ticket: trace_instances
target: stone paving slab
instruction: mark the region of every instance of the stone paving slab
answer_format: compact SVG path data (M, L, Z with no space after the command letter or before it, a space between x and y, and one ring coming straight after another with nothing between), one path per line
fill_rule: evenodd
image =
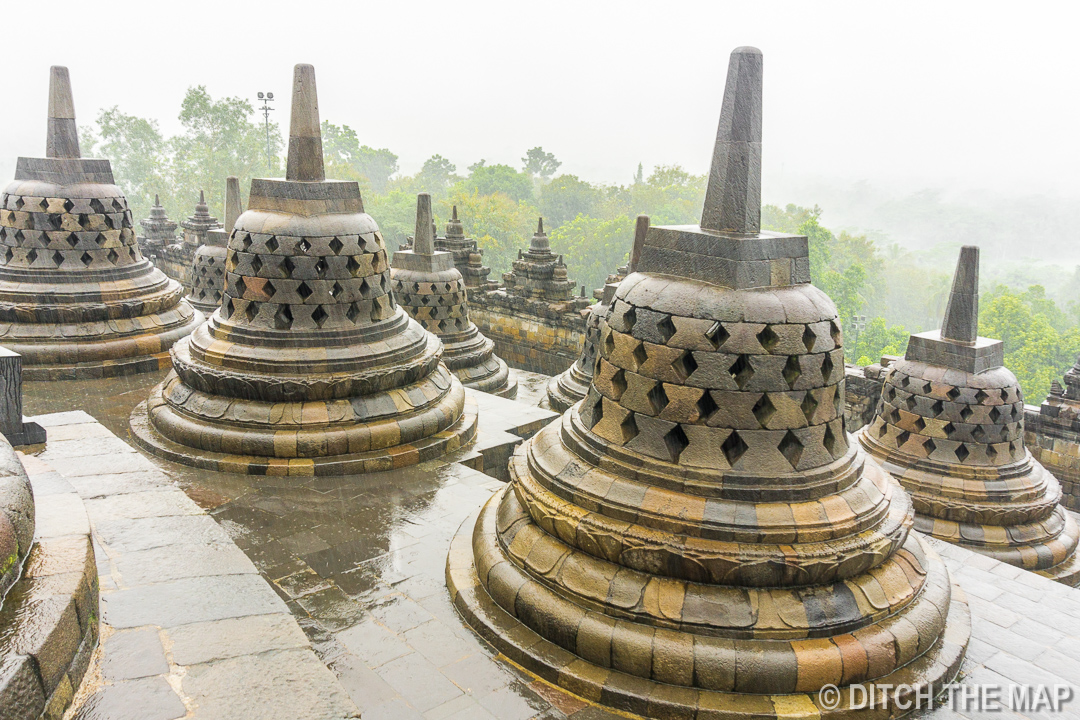
M79 720L173 720L177 718L327 720L358 717L357 710L346 691L315 653L289 608L217 522L205 514L161 469L80 411L35 417L50 432L46 449L30 459L39 469L35 492L50 492L50 483L65 480L80 494L94 539L101 585L101 646L70 715ZM54 501L39 520L39 527L50 528L77 522L75 508Z

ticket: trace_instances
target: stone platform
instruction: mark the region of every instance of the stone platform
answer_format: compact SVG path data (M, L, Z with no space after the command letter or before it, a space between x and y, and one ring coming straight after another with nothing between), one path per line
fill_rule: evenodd
M74 703L78 720L206 718L216 720L235 718L330 720L358 717L357 710L337 680L317 657L289 609L225 532L154 464L81 411L35 417L50 433L44 450L26 460L36 495L51 493L66 485L86 509L96 549L100 587L101 643ZM74 506L60 518L41 513L46 527L71 526Z
M276 592L278 610L257 618L281 618L281 606L294 617L324 666L329 667L365 720L614 720L625 718L556 688L516 665L478 637L456 613L445 585L445 557L458 527L472 529L476 511L503 483L459 463L434 462L362 478L254 478L163 464L171 478L156 476L177 485L210 515L163 516L169 523L199 522L206 539L187 537L188 545L219 548L234 543ZM1067 683L1077 688L1064 714L1025 714L936 711L920 716L937 720L1011 720L1080 717L1080 591L947 544L929 541L944 560L972 610L972 636L961 676L965 683ZM110 381L27 385L28 412L78 403L111 427L124 428L131 408L141 399L142 390ZM121 459L127 469L107 475L75 474L70 480L85 496L121 494L121 477L136 480L147 466L128 449ZM122 555L114 567L108 541L100 551L103 599L114 593L113 580L133 578L130 562L155 548L119 545ZM119 527L142 528L155 524L165 543L171 534L162 520L115 520ZM230 550L212 572L230 574L223 562L246 562ZM113 639L123 636L105 629L102 642L107 658ZM80 719L120 717L86 709ZM220 717L264 718L256 712L238 712ZM478 436L487 432L482 408ZM226 664L225 658L194 665ZM140 488L140 492L158 493L156 486ZM516 403L496 398L507 410ZM86 421L82 413L63 417ZM90 501L91 520L99 512ZM139 378L149 386L158 380Z

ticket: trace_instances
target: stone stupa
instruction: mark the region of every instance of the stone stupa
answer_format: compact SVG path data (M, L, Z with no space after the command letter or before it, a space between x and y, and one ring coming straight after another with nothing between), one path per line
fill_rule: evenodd
M14 180L0 195L0 344L22 355L25 379L38 380L109 377L168 368L170 346L193 330L202 319L183 298L183 289L156 269L140 252L128 203L114 180L109 160L81 158L68 68L55 66L51 69L46 158L18 158Z
M462 274L455 266L453 254L435 249L430 194L422 193L417 196L416 232L411 249L398 251L393 254L391 272L393 295L402 308L428 331L441 338L445 349L443 359L446 365L466 387L510 398L517 397L517 380L504 361L494 354L494 343L482 334L469 318L466 287Z
M458 207L453 205L451 219L446 223L445 237L435 239L436 249L448 251L453 255L455 265L462 274L466 287L472 290L486 290L494 288L498 285L488 280L491 268L483 265L483 250L479 248L474 239L466 237L463 224L458 217Z
M393 301L386 245L375 221L365 213L357 182L325 180L314 70L309 64L295 67L286 179L253 179L247 210L237 220L227 248L225 293L222 306L188 339L173 348L174 370L131 415L135 440L150 452L183 463L212 469L253 474L326 475L356 474L411 465L457 449L475 435L476 410L456 378L441 361L443 346Z
M608 281L602 289L598 302L586 309L586 333L582 353L572 366L549 381L546 394L547 404L551 409L561 413L585 397L592 379L597 357L597 345L599 337L601 321L606 317L619 282L633 272L649 226L649 218L645 215L639 215L636 221L634 241L632 248L630 261L615 274L608 277Z
M533 298L550 301L564 301L574 299L575 283L568 279L566 266L561 255L557 256L551 252L549 240L543 228L543 219L539 218L538 227L530 242L529 249L523 253L519 251L519 258L513 261L511 271L503 274L503 283L507 293L527 298Z
M1076 555L1079 527L1061 505L1061 485L1024 447L1024 397L1015 375L1004 366L1003 342L978 336L978 247L964 246L961 251L941 330L911 335L904 359L893 362L887 370L875 419L857 435L863 447L881 461L911 494L916 514L915 528L921 532L1073 586L1080 583L1080 558Z
M168 218L165 208L160 203L160 196L155 194L155 200L148 217L139 222L145 232L145 236L139 239L141 249L144 254L152 259L158 257L164 253L165 248L176 241L177 224Z
M841 332L834 303L810 282L807 237L760 232L761 52L741 47L732 53L701 226L650 227L635 272L620 283L608 319L602 323L597 370L586 398L517 449L511 461L511 480L452 541L446 577L455 605L470 624L514 663L593 702L652 718L885 718L893 707L952 680L960 668L969 635L970 614L939 556L912 529L912 507L906 493L847 437L843 423L844 368ZM872 710L856 711L846 685L873 682L884 686ZM829 683L840 687L838 706L822 704L818 691Z
M220 306L223 298L224 282L228 240L234 228L236 220L242 212L240 195L239 178L231 175L226 181L225 222L223 228L213 228L208 231L206 242L195 251L190 274L192 286L188 300L194 307L208 316Z

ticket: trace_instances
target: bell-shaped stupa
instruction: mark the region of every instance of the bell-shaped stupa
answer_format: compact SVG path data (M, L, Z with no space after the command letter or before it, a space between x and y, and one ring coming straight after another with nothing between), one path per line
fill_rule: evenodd
M165 248L176 241L176 234L177 224L168 218L165 208L160 203L160 196L155 194L155 200L148 217L139 222L145 233L144 237L138 239L142 253L152 260L163 254Z
M462 274L456 267L451 252L435 250L430 194L422 193L417 198L416 232L411 249L398 251L393 254L391 276L394 299L427 330L442 339L445 350L442 360L466 387L510 398L517 397L517 380L504 361L494 354L494 343L482 334L469 318L466 287Z
M1059 482L1033 458L1024 443L1024 401L1016 376L1004 366L1003 342L978 336L978 292L979 248L965 245L961 251L941 330L911 335L904 359L892 363L887 370L875 419L857 435L863 447L883 464L911 494L916 514L916 530L1073 586L1080 582L1080 559L1077 555L1078 525L1062 506Z
M141 254L127 201L114 181L109 160L81 158L68 68L51 68L46 158L18 158L14 181L0 194L0 344L22 355L25 378L35 380L105 377L152 371L168 366L170 346L193 330L203 318L183 299L183 289L152 266Z
M585 310L586 332L582 353L572 366L549 381L546 396L548 406L553 410L562 413L585 397L592 379L597 357L597 344L599 339L601 322L607 315L619 282L632 272L649 226L649 216L639 215L636 221L634 243L632 248L630 261L617 274L608 276L608 281L600 292L599 301Z
M410 465L455 450L474 436L476 413L461 384L441 361L443 346L393 301L388 253L376 222L365 211L356 181L325 181L314 70L309 64L295 67L286 179L253 179L247 210L237 219L227 247L225 292L222 306L186 340L173 348L174 370L131 415L135 439L149 451L179 462L213 469L254 474L330 475L353 474Z
M483 251L474 239L466 237L463 224L458 215L458 207L453 205L451 218L446 225L445 237L441 238L436 237L435 243L436 249L450 251L454 258L455 265L461 272L467 288L474 290L485 290L492 289L498 285L488 280L491 268L483 265Z
M953 593L945 564L912 528L911 502L892 478L847 439L843 423L844 364L840 329L833 301L810 283L807 237L760 232L761 52L741 47L732 54L701 226L650 227L635 272L620 283L608 319L601 324L598 365L587 398L519 447L511 461L511 480L453 540L446 575L455 604L466 620L513 662L583 697L623 711L656 718L859 718L846 685L877 682L891 709L950 681L960 668L969 634L967 604ZM818 691L830 683L839 686L837 706L822 703ZM885 717L877 707L865 716Z
M239 182L239 177L231 176L226 179L225 218L224 228L213 228L208 230L206 242L195 251L190 272L192 286L188 301L208 317L222 304L228 240L242 211Z

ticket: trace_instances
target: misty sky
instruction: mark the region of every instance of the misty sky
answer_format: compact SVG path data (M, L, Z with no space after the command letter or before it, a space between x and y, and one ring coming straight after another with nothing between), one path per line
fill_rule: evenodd
M765 56L765 195L791 177L820 176L845 181L865 179L904 188L935 187L1074 194L1080 190L1076 167L1080 154L1080 44L1075 40L1080 12L1073 3L939 2L621 2L469 2L202 2L164 3L55 0L22 32L9 25L4 37L7 83L0 115L0 179L11 179L17 155L43 155L49 64L69 65L80 126L91 122L103 106L158 119L167 134L177 131L179 103L188 87L204 83L214 97L272 91L279 97L276 119L286 125L292 65L301 61L316 65L322 119L354 127L362 143L396 152L403 172L411 173L436 152L456 162L460 172L479 158L518 166L526 149L540 144L564 162L562 170L592 181L628 183L638 165L679 163L696 174L706 171L720 107L728 55L736 45L757 45ZM63 33L44 32L42 24L63 18Z

